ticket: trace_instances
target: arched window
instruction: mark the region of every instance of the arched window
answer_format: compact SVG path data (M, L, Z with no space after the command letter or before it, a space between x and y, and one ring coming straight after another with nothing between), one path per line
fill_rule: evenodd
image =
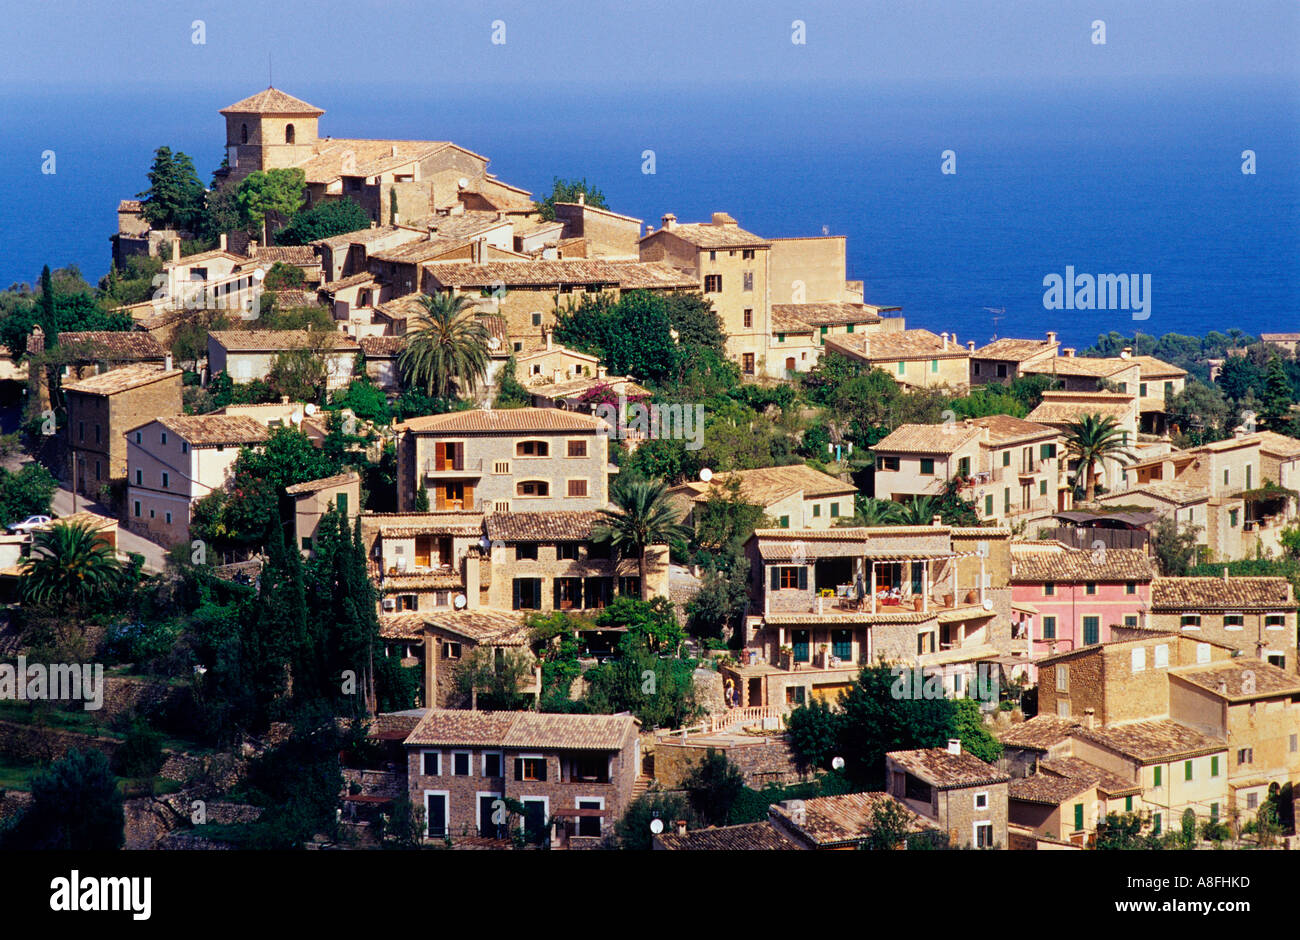
M285 142L292 145L295 141L295 129L293 124L287 124L285 132Z
M241 125L241 144L247 144L248 140L248 127L246 123Z

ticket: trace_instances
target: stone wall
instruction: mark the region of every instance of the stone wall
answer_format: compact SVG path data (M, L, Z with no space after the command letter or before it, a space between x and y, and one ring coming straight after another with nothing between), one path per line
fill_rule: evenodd
M0 720L0 755L25 763L39 762L44 763L60 759L72 748L101 750L110 760L122 743L116 739L4 720Z
M710 747L723 753L741 772L748 787L760 789L770 784L785 785L799 782L804 778L797 769L792 750L784 737L757 738L751 743L747 742L732 744L666 737L658 738L654 752L655 782L667 789L679 789L696 764L703 758Z

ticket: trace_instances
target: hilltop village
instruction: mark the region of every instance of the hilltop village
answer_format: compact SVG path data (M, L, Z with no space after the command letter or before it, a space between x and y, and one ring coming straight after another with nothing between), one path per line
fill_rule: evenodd
M741 205L695 220L643 220L614 211L594 184L560 179L540 197L489 173L489 159L448 141L332 138L322 109L271 87L220 110L225 158L205 187L187 155L159 147L144 191L118 204L110 274L93 287L68 268L0 294L1 378L19 388L20 430L2 439L0 583L9 611L0 635L0 845L49 846L73 806L105 807L76 847L770 850L939 848L1062 850L1296 847L1294 786L1300 779L1300 360L1300 333L1102 336L1092 349L1063 347L1056 332L984 340L907 326L903 308L850 277L844 236L749 232ZM99 670L56 702L30 677L66 664Z

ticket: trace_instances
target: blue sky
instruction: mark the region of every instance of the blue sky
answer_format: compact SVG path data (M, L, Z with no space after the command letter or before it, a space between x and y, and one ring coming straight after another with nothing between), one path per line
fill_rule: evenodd
M276 85L308 97L340 81L417 93L451 85L560 83L569 86L808 81L1129 79L1141 76L1300 75L1300 4L1292 0L1182 0L1063 0L902 0L852 3L791 0L748 2L572 2L480 2L447 4L422 0L350 0L346 3L250 0L125 0L119 3L50 1L8 5L4 15L7 35L19 38L23 53L0 58L0 81L7 88L182 86L229 89L239 95L266 85L268 52L273 54ZM1106 21L1107 45L1092 45L1089 25L1097 18ZM506 44L493 46L489 36L494 19L506 23ZM793 20L806 23L807 44L799 47L790 41ZM191 43L191 22L205 21L206 45Z

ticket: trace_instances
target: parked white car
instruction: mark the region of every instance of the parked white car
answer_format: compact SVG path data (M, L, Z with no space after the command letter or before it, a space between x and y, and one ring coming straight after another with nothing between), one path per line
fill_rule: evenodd
M20 522L9 525L8 529L13 532L20 533L29 533L34 529L47 525L52 521L50 516L46 515L33 515Z

